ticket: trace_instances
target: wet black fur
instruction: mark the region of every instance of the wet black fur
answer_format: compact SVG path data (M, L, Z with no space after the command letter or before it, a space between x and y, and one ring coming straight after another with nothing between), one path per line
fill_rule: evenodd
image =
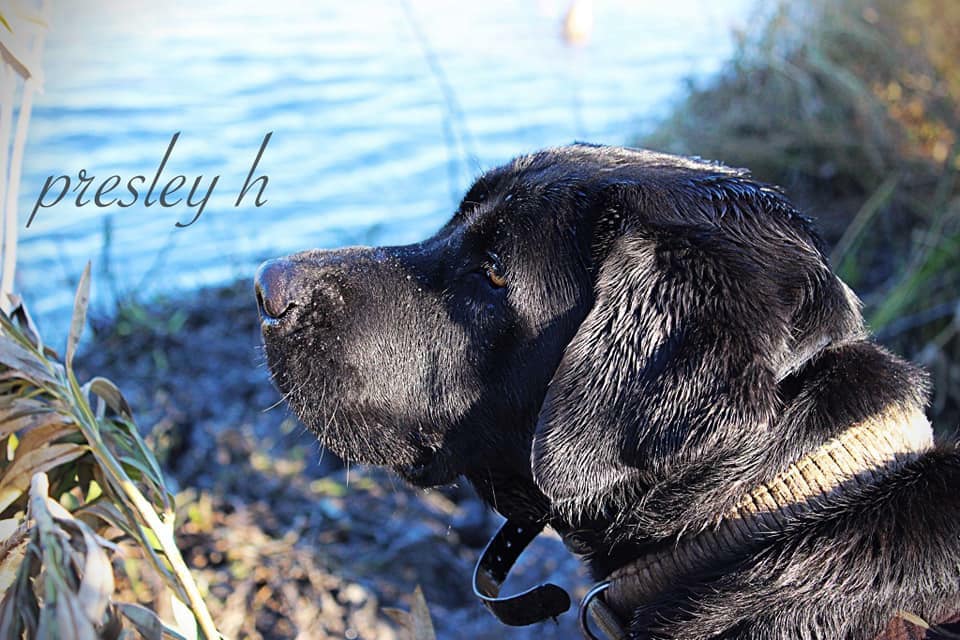
M264 325L266 351L274 379L300 417L330 449L351 460L389 466L419 485L443 484L464 475L491 506L507 516L546 519L584 556L598 578L645 551L669 545L681 534L699 531L741 495L855 422L890 406L925 406L927 381L921 371L872 343L862 323L857 299L833 273L809 221L775 188L753 181L745 172L702 161L620 148L577 145L527 155L482 176L469 191L456 214L434 237L410 246L305 252L285 259L280 284L260 295L281 295L293 302L285 315ZM942 446L878 485L849 493L753 548L748 556L689 578L635 613L631 628L636 638L873 638L900 609L935 621L960 608L960 457L953 446ZM506 287L495 288L485 273L491 262L506 275Z

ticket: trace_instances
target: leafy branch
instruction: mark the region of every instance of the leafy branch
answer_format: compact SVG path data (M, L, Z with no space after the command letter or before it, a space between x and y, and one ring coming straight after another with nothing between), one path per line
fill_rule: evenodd
M220 637L194 580L174 541L174 502L155 457L142 438L124 398L114 383L98 376L81 385L74 374L73 361L83 328L89 299L90 269L88 264L79 284L63 362L44 344L23 305L15 298L11 314L0 313L0 519L0 590L0 637L117 638L125 620L149 638L194 638L200 632L207 640ZM117 555L117 546L102 536L109 530L133 541L169 591L177 629L163 622L155 613L138 605L113 602L114 581L110 557Z

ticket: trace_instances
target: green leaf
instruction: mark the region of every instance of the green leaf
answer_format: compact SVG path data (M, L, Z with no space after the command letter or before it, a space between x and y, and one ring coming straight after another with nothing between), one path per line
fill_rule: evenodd
M132 410L117 386L113 382L108 379L99 376L93 378L84 385L82 389L85 395L91 393L103 399L109 407L124 419L133 421Z
M96 518L106 524L114 527L133 539L137 539L137 534L131 526L124 515L105 497L101 497L74 512L75 516L84 520Z
M121 614L128 619L147 640L161 640L165 637L175 640L187 640L186 638L164 624L155 613L140 605L125 603L119 603L117 607Z
M12 29L10 25L1 12L0 14L0 24L2 24L6 29L12 33Z

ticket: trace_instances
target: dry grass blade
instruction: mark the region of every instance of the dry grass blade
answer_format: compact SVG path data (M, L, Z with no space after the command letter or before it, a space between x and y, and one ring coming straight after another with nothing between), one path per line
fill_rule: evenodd
M61 415L55 413L51 414L31 416L30 425L17 446L17 451L22 454L55 442L66 436L76 432L76 426L65 420Z
M390 607L385 607L381 610L406 632L402 637L409 638L409 640L436 640L435 631L426 601L419 584L412 595L411 611Z
M899 617L922 629L926 630L930 629L930 625L925 620L913 613L904 610L900 610L895 613Z
M88 451L88 446L73 444L51 444L18 457L14 460L13 464L0 479L0 513L4 510L25 492L34 474L47 471L78 458Z
M418 585L414 592L410 615L413 639L416 640L436 640L436 636L427 604L420 586Z
M22 298L18 295L12 294L8 294L8 298L12 309L11 315L17 321L28 340L37 346L38 350L45 351L46 349L41 341L39 333L31 316L24 305Z
M4 365L17 371L19 375L33 382L38 386L46 388L58 384L52 373L39 365L31 352L21 344L9 338L7 334L2 334L0 338L0 364Z
M72 432L76 429L64 424L63 417L49 410L45 405L39 403L25 407L16 402L9 411L0 411L0 439L14 433L23 432L24 436L20 445L22 451L30 450L26 446L37 441L35 445L53 441L57 438L46 437L49 428L53 426Z
M0 546L0 593L5 593L14 582L18 571L26 552L26 547L29 541L28 531L19 519L7 519L0 522L0 538L3 542Z
M73 314L65 352L65 361L67 368L70 368L84 327L86 317L86 313L89 302L91 264L88 262L81 277L76 294Z
M71 537L66 536L61 521L76 522L65 509L49 497L49 482L45 473L38 473L32 478L30 494L30 516L36 524L31 542L43 559L43 570L40 580L45 597L41 610L37 634L38 638L61 638L65 640L97 640L96 626L101 626L104 608L97 619L87 616L78 593L77 575L82 575L80 567L86 567L89 549L85 547L80 552L71 545ZM100 559L103 565L94 570L100 573L107 571L112 577L112 568L105 556L94 556L94 561Z

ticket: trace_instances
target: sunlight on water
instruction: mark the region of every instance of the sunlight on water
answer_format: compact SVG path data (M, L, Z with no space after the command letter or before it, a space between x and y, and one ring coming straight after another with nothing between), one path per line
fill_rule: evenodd
M37 315L62 317L72 298L72 283L88 259L95 261L94 298L106 310L114 293L134 292L138 297L249 276L261 258L307 248L363 243L407 243L431 233L451 213L456 197L482 169L536 148L581 140L622 145L664 112L689 77L704 78L719 68L732 49L731 29L744 23L753 3L743 0L654 2L595 1L592 37L584 47L569 47L559 35L566 2L503 0L466 5L432 0L405 4L383 0L305 3L291 1L194 3L182 1L159 4L149 2L63 3L55 9L46 62L46 87L35 108L26 157L19 216L25 222L48 175L66 175L75 180L81 168L101 181L108 176L153 175L173 133L182 131L160 184L178 173L193 178L222 176L209 204L196 224L178 230L173 223L192 219L195 210L136 205L127 209L76 207L71 199L39 212L31 227L23 231L18 285ZM265 133L275 132L258 169L270 177L264 207L233 204ZM443 79L448 82L459 112L445 100ZM431 69L429 55L441 64L442 78Z

